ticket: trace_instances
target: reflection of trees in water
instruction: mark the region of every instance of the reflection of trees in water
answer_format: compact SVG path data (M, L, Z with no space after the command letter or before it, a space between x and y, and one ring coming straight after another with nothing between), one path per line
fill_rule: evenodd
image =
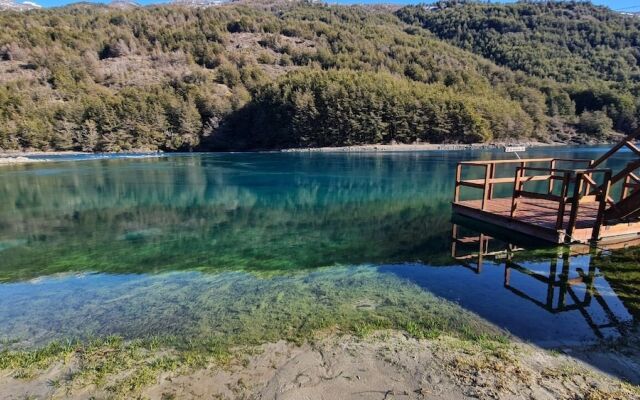
M127 162L81 164L57 174L47 175L28 174L21 179L5 179L0 185L0 194L9 198L1 213L7 216L0 230L0 240L27 239L27 246L14 246L3 251L3 280L15 280L56 272L91 270L118 272L140 272L190 268L273 270L312 267L344 263L427 261L445 257L449 212L450 179L424 179L424 175L410 173L418 168L410 161L399 167L389 159L363 161L357 157L324 170L309 161L307 166L294 163L292 173L281 166L263 166L256 172L251 163L230 169L226 163L199 157L181 157L161 162L144 162L133 167ZM397 168L404 179L393 178ZM436 168L428 174L440 174Z
M192 205L248 206L254 201L262 206L277 207L308 204L318 205L387 199L393 195L397 199L422 198L448 200L452 191L451 172L447 166L430 166L427 179L415 162L394 163L392 158L360 160L356 158L344 158L347 162L324 166L320 160L312 161L293 159L289 168L286 159L274 166L254 166L197 157L176 157L167 159L134 161L120 160L71 164L53 164L39 167L37 173L13 173L0 180L0 196L7 200L0 205L1 214L29 216L45 215L52 210L63 213L100 208L123 208L145 204L169 204L177 208ZM34 169L22 166L24 172Z
M611 255L596 257L593 262L602 273L616 293L636 320L640 322L640 247L633 247L614 251Z

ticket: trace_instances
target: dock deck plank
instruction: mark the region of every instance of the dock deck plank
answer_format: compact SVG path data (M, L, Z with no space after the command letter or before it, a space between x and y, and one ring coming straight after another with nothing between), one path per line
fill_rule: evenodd
M552 201L540 199L520 199L514 219L510 215L512 198L496 198L487 201L485 209L481 210L482 200L466 200L454 202L453 207L455 212L487 222L492 223L523 233L536 236L542 239L557 243L563 243L565 234L556 230L555 226L558 213L558 203ZM576 227L572 235L572 239L583 242L590 240L598 209L596 203L590 204L581 204L579 209ZM634 235L640 237L640 222L631 224L619 224L603 227L601 232L602 240L623 236ZM568 203L566 208L563 229L567 227L571 207Z

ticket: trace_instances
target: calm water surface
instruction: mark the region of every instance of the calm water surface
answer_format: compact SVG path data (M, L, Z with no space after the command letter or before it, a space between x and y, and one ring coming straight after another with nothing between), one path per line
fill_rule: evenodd
M340 154L204 154L130 158L97 157L71 162L72 156L60 157L56 162L0 167L0 339L38 345L54 339L115 334L131 338L158 335L244 334L262 339L277 339L314 326L318 321L356 319L365 314L389 319L400 313L423 320L433 314L456 321L477 316L519 337L544 345L588 342L602 338L616 338L633 332L638 320L637 287L603 268L608 254L574 254L488 230L495 238L488 244L497 255L478 262L479 243L456 245L452 256L453 238L477 238L488 229L467 220L451 219L450 207L455 163L461 159L511 157L498 151ZM605 148L552 148L531 150L526 156L596 158ZM618 169L631 155L622 154L610 166Z

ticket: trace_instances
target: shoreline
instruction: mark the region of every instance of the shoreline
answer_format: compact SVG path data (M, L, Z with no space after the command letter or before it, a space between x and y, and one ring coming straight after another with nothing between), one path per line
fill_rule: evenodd
M37 163L49 161L51 160L46 159L30 159L24 156L8 157L6 157L0 156L0 165L10 165L30 163Z
M297 148L290 148L271 150L231 151L214 151L174 152L168 153L161 151L135 150L124 152L108 152L98 153L75 151L0 151L0 165L11 165L41 162L66 161L76 161L74 160L63 160L43 158L49 156L57 157L66 156L85 156L93 158L99 156L119 156L123 158L130 156L157 156L171 154L226 153L230 154L237 153L368 153L385 152L450 151L496 150L509 146L523 146L527 149L536 148L568 146L585 146L598 144L580 144L553 142L503 142L460 144L435 144L431 143L409 144L373 144L331 147Z
M88 354L72 347L63 355L41 365L0 371L0 389L9 400L28 397L82 399L94 397L173 399L219 398L309 399L334 398L357 400L365 398L393 398L453 400L463 398L511 398L515 393L530 398L598 398L632 399L639 394L634 347L630 348L631 354L610 348L578 347L559 350L548 350L517 340L505 342L483 341L468 341L446 335L420 339L398 330L379 330L363 337L333 332L326 332L299 344L281 340L236 349L231 355L217 359L204 359L184 366L170 360L182 357L174 348L130 349L122 342L99 344ZM114 368L104 375L94 376L92 367L107 362ZM82 370L83 361L91 361L88 369ZM134 367L128 366L126 360L135 361Z
M528 148L566 146L570 144L563 143L525 142L516 142L512 143L504 142L493 142L491 143L453 144L434 144L430 143L412 144L374 144L334 147L298 148L275 150L275 152L320 152L324 153L337 152L400 152L423 151L453 151L476 150L491 150L504 148L506 146L524 146Z
M0 152L0 166L5 165L12 165L32 163L52 162L61 161L84 161L98 159L106 157L116 156L113 158L132 158L161 156L167 153L156 151L140 151L104 153L77 152L75 151L53 151L49 152L31 151L22 152L16 151L14 152ZM83 156L87 158L69 159L64 159L65 156ZM42 158L32 158L34 157L44 157ZM44 158L46 157L56 157L54 158Z

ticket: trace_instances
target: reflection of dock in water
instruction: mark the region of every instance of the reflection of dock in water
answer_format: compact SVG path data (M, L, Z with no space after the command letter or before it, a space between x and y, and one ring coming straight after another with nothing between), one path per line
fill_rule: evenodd
M521 298L526 300L553 314L575 311L579 312L594 333L599 338L609 337L607 330L614 330L616 335L623 335L629 324L629 319L618 315L608 303L606 296L601 293L595 282L596 278L603 279L592 260L604 250L583 245L557 247L555 255L542 261L536 260L534 269L526 266L516 260L514 255L526 249L515 237L512 242L487 233L476 231L454 222L452 229L451 255L459 264L478 274L482 273L486 261L492 261L491 265L504 264L504 288ZM588 268L577 267L572 270L572 261L577 257L588 258ZM537 282L546 296L539 298L532 294L530 289ZM529 283L525 285L518 285L514 274L528 279ZM598 321L592 314L598 310L607 320L603 323ZM541 264L545 265L547 272L537 271Z

